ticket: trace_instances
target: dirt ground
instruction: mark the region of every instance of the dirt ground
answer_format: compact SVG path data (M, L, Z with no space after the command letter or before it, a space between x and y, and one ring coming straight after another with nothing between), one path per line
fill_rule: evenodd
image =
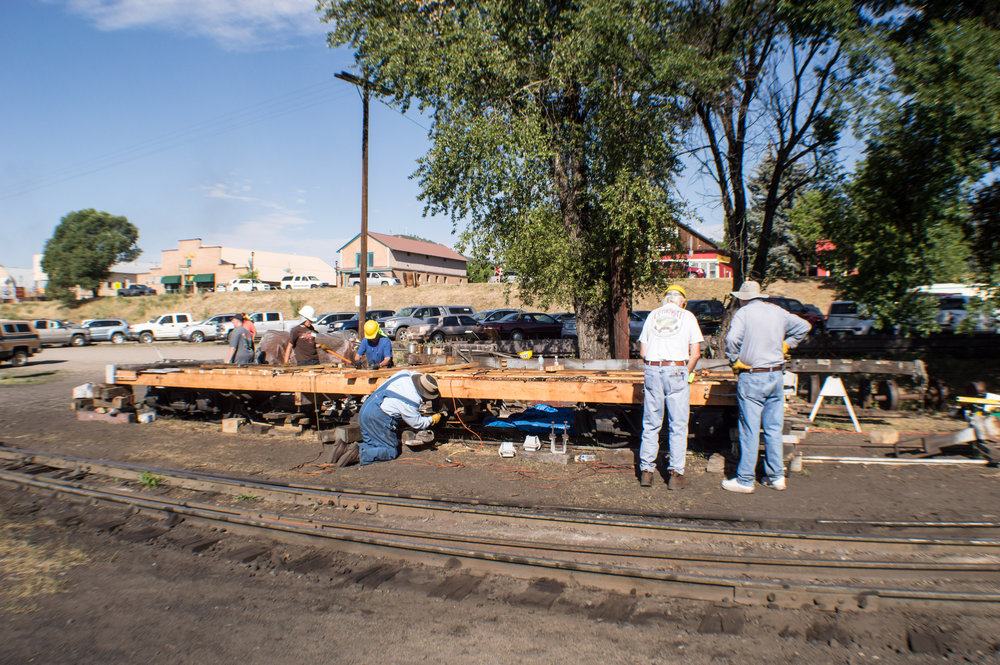
M943 656L910 653L906 633L916 630L939 630L951 660L979 663L1000 662L996 617L932 617L894 613L874 615L827 615L810 611L749 609L740 635L701 635L697 629L708 607L703 603L665 600L622 623L594 621L585 608L601 600L577 589L548 610L516 601L526 582L496 579L465 601L448 601L428 596L426 585L412 580L440 573L421 571L390 587L370 590L336 584L337 575L305 575L279 570L259 570L209 554L201 556L160 546L134 544L77 529L69 534L41 512L33 517L18 516L9 508L18 501L7 497L0 504L0 524L10 528L0 540L55 547L40 558L54 562L60 593L37 593L31 610L2 610L0 663L272 662L389 663L549 663L773 663L775 659L811 663L931 663ZM816 464L789 478L789 491L733 495L718 487L722 475L705 473L705 456L689 455L690 488L670 493L662 482L647 490L639 489L626 451L604 454L608 465L558 465L499 459L493 446L453 444L404 454L400 461L328 472L312 466L322 446L306 438L222 435L218 425L161 420L144 426L77 421L69 406L72 386L102 379L106 362L125 364L168 358L219 359L225 350L217 345L104 346L46 350L25 368L0 370L0 443L16 447L170 467L411 493L457 495L538 505L573 504L609 509L708 514L723 513L780 519L1000 520L1000 471L980 466L893 467ZM0 590L10 583L3 552L0 544ZM87 561L58 556L59 548L78 548ZM360 565L344 559L341 569Z

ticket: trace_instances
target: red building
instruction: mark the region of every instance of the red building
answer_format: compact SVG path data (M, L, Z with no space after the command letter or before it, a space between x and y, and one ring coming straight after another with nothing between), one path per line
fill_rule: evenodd
M684 248L683 253L661 255L660 263L668 270L677 271L680 275L695 276L710 278L732 278L732 271L729 251L721 248L713 241L684 224L677 223L676 228L681 244Z

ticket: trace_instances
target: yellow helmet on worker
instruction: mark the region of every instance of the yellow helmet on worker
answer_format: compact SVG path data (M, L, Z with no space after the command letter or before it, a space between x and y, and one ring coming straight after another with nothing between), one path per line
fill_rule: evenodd
M681 285L677 284L672 284L664 291L663 295L664 299L671 291L676 292L680 294L687 301L686 291Z
M378 336L380 329L378 322L373 320L369 320L365 322L364 329L364 337L369 340L374 339Z

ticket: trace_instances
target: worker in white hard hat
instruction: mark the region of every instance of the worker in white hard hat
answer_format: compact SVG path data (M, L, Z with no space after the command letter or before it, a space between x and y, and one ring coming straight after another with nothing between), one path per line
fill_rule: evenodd
M293 352L298 366L319 364L319 358L317 348L316 330L314 326L317 317L313 306L306 305L300 309L298 313L304 320L290 331L289 341L284 352L283 363L287 365Z
M392 347L390 338L383 333L378 322L373 320L369 320L364 323L363 331L364 339L357 351L359 357L364 355L368 366L372 369L381 369L393 367Z
M686 486L688 481L684 474L687 445L690 404L690 384L694 377L694 369L701 354L702 333L694 315L685 309L686 293L683 287L675 284L668 287L664 294L663 305L648 315L639 338L641 353L645 363L643 425L639 456L639 471L640 487L651 487L660 447L659 443L665 408L669 426L668 489L678 490Z

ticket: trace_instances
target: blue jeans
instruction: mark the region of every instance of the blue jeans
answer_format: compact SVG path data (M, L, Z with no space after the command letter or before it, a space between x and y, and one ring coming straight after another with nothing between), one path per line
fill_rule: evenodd
M687 446L689 413L690 409L690 388L687 382L687 366L649 366L645 367L644 392L643 429L639 454L641 471L654 471L659 450L659 438L664 416L664 407L666 407L669 426L669 462L668 469L683 474L685 467L685 458Z
M737 479L741 484L753 486L756 478L755 472L757 463L760 439L762 431L765 447L764 471L772 482L784 477L782 436L784 408L783 375L781 371L756 373L744 372L738 376L737 393L739 412L739 425L740 459L737 471Z
M380 408L382 399L373 394L362 405L359 416L359 421L362 437L360 444L360 465L366 465L375 462L394 460L400 455L400 444L396 431L397 422Z

